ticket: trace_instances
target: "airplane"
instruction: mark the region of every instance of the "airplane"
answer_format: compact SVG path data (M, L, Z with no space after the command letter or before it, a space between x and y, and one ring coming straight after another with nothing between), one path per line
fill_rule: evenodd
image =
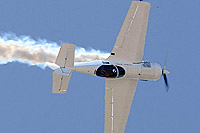
M169 88L167 78L168 70L166 70L166 65L162 68L160 64L143 61L143 54L148 21L150 7L150 3L146 2L139 0L141 1L132 1L128 12L120 31L115 43L112 51L110 55L107 59L88 62L74 62L75 50L75 45L66 43L63 43L58 54L55 64L51 63L46 64L52 69L56 71L53 72L53 82L52 93L56 93L61 94L66 93L71 76L73 72L78 72L106 78L105 79L105 116L104 133L124 133L131 106L135 92L138 80L150 81L154 81L158 80L163 76L167 92Z

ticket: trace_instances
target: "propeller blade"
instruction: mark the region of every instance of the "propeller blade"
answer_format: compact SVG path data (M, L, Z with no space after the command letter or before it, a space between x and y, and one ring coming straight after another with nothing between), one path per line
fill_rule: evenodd
M163 69L165 70L166 68L167 62L167 58L169 57L166 56Z
M167 93L169 89L169 87L166 74L163 74L164 81L165 83Z

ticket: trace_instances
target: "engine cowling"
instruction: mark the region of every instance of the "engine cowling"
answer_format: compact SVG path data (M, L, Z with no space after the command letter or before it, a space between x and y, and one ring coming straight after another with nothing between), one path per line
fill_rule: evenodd
M162 74L162 69L160 65L156 63L143 63L141 67L141 72L140 79L143 80L156 80L160 79L160 78Z
M125 70L126 68L126 73L125 78L135 79L144 80L157 80L161 77L162 73L162 69L160 65L156 63L142 62L144 63L134 64L124 66Z

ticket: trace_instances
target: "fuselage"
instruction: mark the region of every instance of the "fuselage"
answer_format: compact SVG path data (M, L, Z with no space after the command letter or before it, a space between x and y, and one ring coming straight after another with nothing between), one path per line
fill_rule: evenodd
M120 62L112 62L104 60L98 60L100 61L82 62L75 62L74 66L72 69L72 71L83 73L87 74L94 75L102 77L111 78L126 78L130 79L147 80L159 80L162 74L162 70L161 65L157 64L158 63L142 62L138 63Z

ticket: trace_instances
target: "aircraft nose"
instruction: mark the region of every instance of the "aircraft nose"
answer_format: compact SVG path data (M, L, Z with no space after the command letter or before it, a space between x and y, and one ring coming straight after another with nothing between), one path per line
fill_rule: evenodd
M162 74L162 68L160 64L155 63L155 78L156 80L160 79L160 78Z
M163 74L167 74L166 75L170 73L169 71L165 69L163 72Z

